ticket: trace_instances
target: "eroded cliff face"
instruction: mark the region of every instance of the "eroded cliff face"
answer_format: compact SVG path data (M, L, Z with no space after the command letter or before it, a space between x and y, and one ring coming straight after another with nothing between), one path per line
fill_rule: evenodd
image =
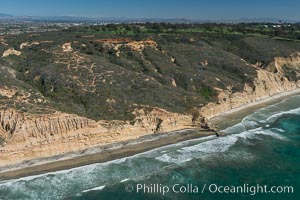
M0 136L5 139L4 145L0 149L0 166L11 164L40 157L46 157L86 149L90 147L133 139L136 139L143 135L154 133L158 133L187 128L191 126L191 116L172 113L162 109L146 107L145 108L137 109L132 113L137 117L132 121L96 121L74 115L57 112L58 113L43 115L31 115L18 112L14 109L0 110Z
M300 61L300 52L297 52L288 57L276 57L275 60L275 64L277 67L281 67L285 65L288 66L292 67L293 68L300 69L300 65L299 67Z
M80 130L97 127L97 123L92 120L74 115L59 113L40 115L33 115L21 113L13 109L6 110L0 110L0 128L4 134L2 135L6 140L7 145L5 146L6 148L10 147L15 150L24 146L31 146L40 145L44 143L50 143L54 141L77 136L80 136L78 130Z
M261 69L257 69L257 77L254 81L252 86L245 84L244 89L242 92L233 93L229 87L228 90L221 91L218 96L218 103L209 103L205 106L201 108L201 113L205 118L210 119L216 116L249 103L254 102L261 99L286 91L295 89L300 86L300 80L296 81L289 81L287 77L285 77L280 74L275 74L271 72ZM300 66L294 63L292 64L298 67Z
M276 74L287 77L290 80L299 80L300 76L300 52L297 52L287 57L275 57L273 62L269 64L266 68L266 70L270 71Z
M184 128L187 126L191 125L191 116L175 113L169 112L163 109L146 107L146 108L141 109L137 109L132 113L136 116L134 121L133 122L133 126L137 128L138 129L144 129L144 132L161 132L174 130L174 128Z

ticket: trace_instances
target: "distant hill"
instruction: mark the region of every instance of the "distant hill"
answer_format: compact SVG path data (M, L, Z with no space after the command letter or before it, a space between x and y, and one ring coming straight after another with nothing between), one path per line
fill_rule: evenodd
M277 23L281 22L292 23L296 23L296 21L294 20L285 19L271 18L255 18L251 19L247 18L242 18L238 20L235 21L240 22L249 23L253 22L264 23L264 22L271 23Z
M95 17L95 18L75 16L20 16L12 15L4 13L0 13L0 20L11 20L24 21L22 20L31 21L56 22L64 22L68 23L69 22L76 23L89 22L93 23L97 22L114 23L124 23L145 22L156 23L160 22L171 23L235 23L233 24L242 23L277 23L281 22L290 23L298 23L294 20L283 19L271 18L251 18L229 19L217 19L213 20L201 19L196 19L174 18L127 18L105 17Z
M0 17L2 18L9 17L13 17L13 15L2 13L0 13Z
M186 19L178 18L124 18L106 17L102 18L98 17L92 18L88 17L72 16L18 16L2 13L0 13L0 20L9 20L24 21L22 20L30 21L57 22L76 23L89 22L93 23L97 22L114 23L125 23L144 22L148 22L155 23L159 22L172 23L189 23L194 22L196 21Z

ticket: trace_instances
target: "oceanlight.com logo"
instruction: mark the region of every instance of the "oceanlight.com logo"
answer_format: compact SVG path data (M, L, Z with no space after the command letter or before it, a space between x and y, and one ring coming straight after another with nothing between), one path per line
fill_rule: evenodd
M166 185L158 184L139 184L133 185L128 183L125 187L125 191L130 192L134 192L138 194L160 194L164 196L169 193L194 194L202 194L209 193L213 194L217 193L222 194L247 194L252 196L258 194L294 194L294 186L274 186L262 185L258 184L254 185L245 184L238 186L226 186L214 184L205 184L201 186L192 184L185 184L187 185L179 184L175 184L170 186Z

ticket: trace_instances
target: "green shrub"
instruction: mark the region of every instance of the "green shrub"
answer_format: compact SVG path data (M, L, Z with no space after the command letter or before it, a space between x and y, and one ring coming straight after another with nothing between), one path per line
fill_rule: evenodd
M5 142L5 138L4 140L3 136L0 135L0 146L3 146Z
M215 93L211 88L207 86L203 86L200 90L200 95L204 97L204 98L208 100L212 99L215 94Z

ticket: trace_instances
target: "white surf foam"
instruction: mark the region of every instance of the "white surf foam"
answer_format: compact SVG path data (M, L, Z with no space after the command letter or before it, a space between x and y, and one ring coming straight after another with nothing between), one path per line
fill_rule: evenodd
M275 130L279 132L284 133L285 131L283 129L277 128L272 128Z
M248 117L245 118L239 123L225 129L222 131L225 132L227 134L236 134L241 133L250 129L256 128L259 125L258 122L249 120L249 119L246 118Z
M177 163L178 161L178 159L175 159L170 156L167 154L163 154L163 155L156 157L155 158L155 159L160 161L163 162L172 163L170 162Z
M238 137L232 136L230 136L232 135L221 138L219 138L207 141L193 146L181 148L178 152L185 153L191 152L195 152L212 153L216 153L228 151L228 149L236 143L238 139L236 138Z
M130 180L130 179L127 178L122 180L121 179L120 183L126 182Z
M300 107L298 108L286 111L279 112L275 114L272 115L265 120L265 122L273 121L283 116L283 115L290 114L300 114Z
M106 186L107 185L103 185L98 187L97 187L85 190L82 191L82 193L84 193L92 191L99 191L103 190Z
M275 132L271 129L260 129L262 130L258 130L254 132L254 134L259 135L267 135L275 138L281 140L287 140L287 138Z
M193 156L189 154L177 154L173 155L163 154L163 155L156 157L155 158L155 159L160 161L163 162L170 163L181 164L192 160L193 158Z
M236 137L246 139L255 137L253 136L255 135L251 132L247 131L243 131L242 133L236 135Z
M267 135L273 137L277 139L283 140L287 140L287 138L275 132L284 132L284 130L277 128L265 129L261 127L259 127L257 128L245 131L239 134L233 135L239 138L248 139L258 138L256 137L259 135Z

